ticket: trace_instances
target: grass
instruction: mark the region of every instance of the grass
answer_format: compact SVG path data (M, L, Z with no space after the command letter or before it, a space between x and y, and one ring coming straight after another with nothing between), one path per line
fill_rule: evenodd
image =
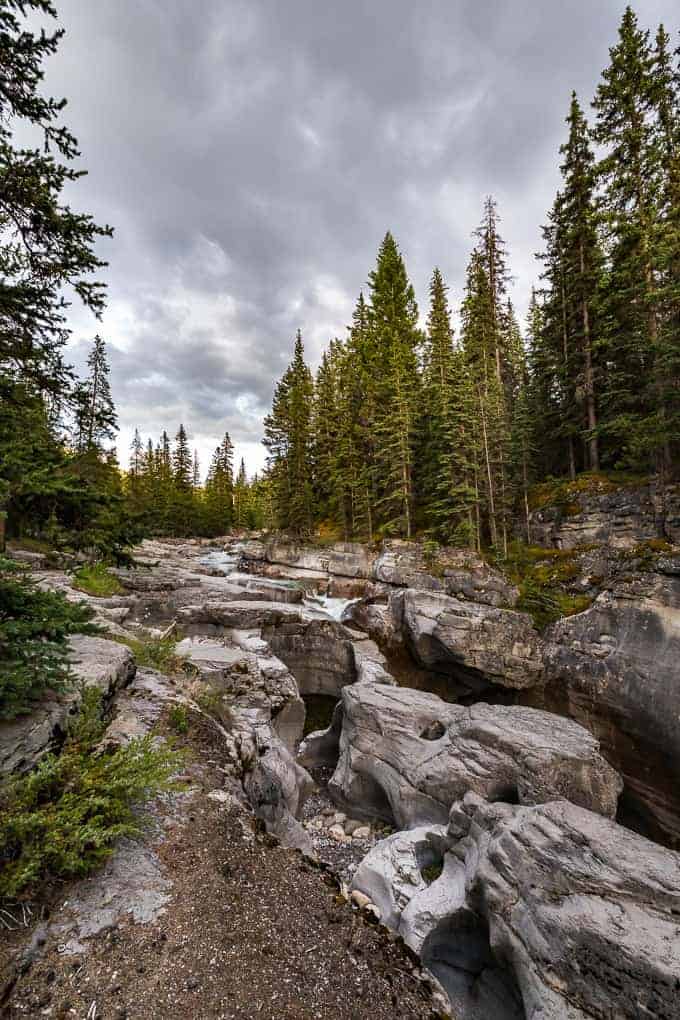
M109 597L121 594L124 590L117 578L109 572L105 564L98 562L97 563L84 565L74 575L74 588L96 597Z
M151 734L109 753L99 753L97 746L105 728L102 712L102 694L95 687L84 690L81 712L73 723L60 755L47 754L30 774L6 782L0 789L0 900L34 894L44 882L82 876L96 870L112 853L120 837L138 835L142 822L134 806L174 786L171 778L181 767L182 756L166 747L156 747Z

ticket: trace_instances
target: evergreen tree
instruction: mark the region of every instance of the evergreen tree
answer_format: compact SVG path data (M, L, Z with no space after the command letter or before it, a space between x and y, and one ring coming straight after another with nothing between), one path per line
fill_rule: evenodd
M601 206L607 234L610 268L605 291L607 371L603 386L604 427L618 462L641 466L654 451L657 467L662 468L668 452L660 445L656 417L663 387L659 332L660 312L657 289L659 265L658 236L659 208L658 153L655 143L653 61L648 31L640 29L632 7L627 7L621 22L617 44L610 49L610 64L604 71L593 104L598 116L593 137L606 150L598 168L602 185Z
M269 452L269 470L274 493L275 510L278 526L298 534L310 533L313 523L313 495L311 453L311 420L313 385L311 373L304 360L304 346L299 329L295 340L293 360L275 389L271 415L266 416L264 444Z
M98 334L94 339L92 350L88 357L89 378L75 390L76 443L78 450L103 449L104 440L114 440L118 428L116 411L110 390L109 378L109 368L104 341Z
M403 259L392 235L388 231L379 249L376 267L369 275L370 294L368 367L375 396L375 456L378 491L377 509L383 529L388 532L395 531L407 538L413 537L414 523L413 464L419 414L419 390L418 353L421 337L418 327L418 310L412 285L409 281Z

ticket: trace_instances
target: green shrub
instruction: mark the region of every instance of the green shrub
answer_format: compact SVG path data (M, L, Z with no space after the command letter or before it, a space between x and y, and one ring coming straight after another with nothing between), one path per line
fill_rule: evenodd
M86 605L70 603L60 594L40 590L19 571L14 563L0 557L0 719L11 719L21 714L30 712L35 702L48 690L62 690L74 679L68 661L67 637L76 632L95 633L97 629L89 623L93 612Z
M122 593L124 589L116 577L109 572L105 564L99 562L92 564L84 565L74 575L74 588L96 597L110 597Z
M160 638L147 635L143 635L138 638L128 638L110 634L111 639L127 645L133 652L137 665L156 669L166 674L171 674L191 671L191 666L186 657L180 655L176 652L177 636L171 636Z
M172 786L171 776L181 765L181 756L165 747L156 747L150 734L110 753L98 753L96 747L104 728L101 716L101 693L88 688L81 712L74 724L60 755L47 754L31 774L8 781L0 790L0 899L34 892L42 881L87 875L111 855L118 838L139 834L141 825L140 819L133 809L135 805Z
M178 734L184 735L188 733L189 727L189 723L187 707L183 705L173 705L168 714L168 721L171 728L175 730Z

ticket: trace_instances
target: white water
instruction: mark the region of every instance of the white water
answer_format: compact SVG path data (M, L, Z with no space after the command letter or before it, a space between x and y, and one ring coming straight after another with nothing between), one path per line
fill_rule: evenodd
M249 581L257 580L257 576L237 571L240 555L240 548L237 544L231 551L213 550L201 558L200 562L205 565L219 569L234 582L246 587ZM355 598L351 599L334 597L324 594L316 593L306 595L302 602L303 607L322 618L329 618L340 622L347 607L360 600ZM298 589L302 587L301 583L293 579L267 577L265 582L273 587Z

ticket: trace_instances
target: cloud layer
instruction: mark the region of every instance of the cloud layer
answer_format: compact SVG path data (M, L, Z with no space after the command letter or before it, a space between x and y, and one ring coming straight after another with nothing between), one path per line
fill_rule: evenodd
M99 248L109 263L109 306L100 330L110 346L113 391L119 410L123 459L134 427L154 436L184 420L204 462L227 428L252 469L262 465L261 425L276 380L288 362L294 331L301 327L312 363L331 336L342 335L386 228L394 231L423 304L432 267L439 264L458 303L471 240L486 193L497 196L510 255L517 305L522 312L539 269L533 257L557 183L557 155L572 87L588 102L613 42L622 9L620 2L576 0L560 5L533 0L428 0L352 0L331 4L310 0L172 0L115 0L57 0L67 36L48 70L48 88L69 98L68 122L78 136L88 177L78 184L72 203L115 225L115 238ZM675 0L645 0L640 19L653 29L661 19L674 34L679 22ZM95 324L74 307L74 362L82 365Z

